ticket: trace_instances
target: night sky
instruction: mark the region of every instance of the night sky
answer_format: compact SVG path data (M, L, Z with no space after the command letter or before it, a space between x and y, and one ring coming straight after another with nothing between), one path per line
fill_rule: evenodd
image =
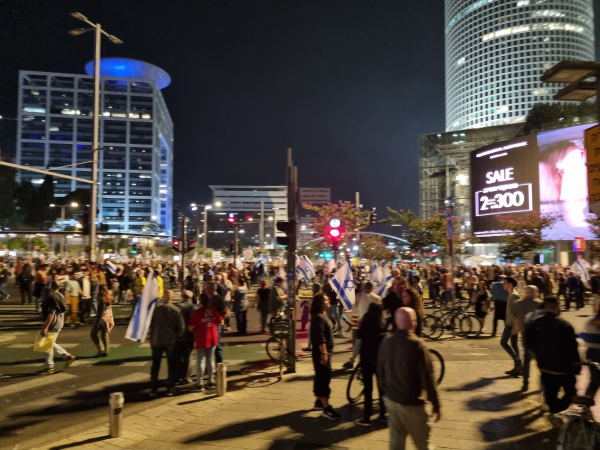
M375 206L383 219L385 207L418 209L418 135L444 131L444 13L442 0L212 0L174 1L140 0L88 2L77 1L3 0L0 4L0 115L16 117L18 69L78 73L93 56L92 33L75 38L66 33L83 25L68 14L77 10L125 42L120 47L103 40L103 56L122 56L150 62L169 72L173 83L162 91L175 126L175 203L186 206L193 201L203 203L211 200L209 184L279 185L285 183L286 148L293 147L301 187L332 187L332 200L354 200L354 192L360 191L365 209ZM12 128L3 123L0 132L5 137Z

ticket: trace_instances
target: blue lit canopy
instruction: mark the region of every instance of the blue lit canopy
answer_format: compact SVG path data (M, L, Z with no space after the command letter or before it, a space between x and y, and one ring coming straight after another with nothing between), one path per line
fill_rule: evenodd
M126 58L101 58L100 71L101 77L114 77L127 78L148 79L155 80L159 89L166 87L171 83L171 79L167 72L160 68L152 64L137 60ZM94 61L89 61L85 67L85 72L89 75L93 75L94 71Z

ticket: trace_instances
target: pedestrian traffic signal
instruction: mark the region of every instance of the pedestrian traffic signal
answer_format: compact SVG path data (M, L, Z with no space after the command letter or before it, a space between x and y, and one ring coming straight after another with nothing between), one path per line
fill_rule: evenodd
M234 216L232 215L230 215L227 220L228 220L230 228L235 228L235 224L236 220Z
M329 240L336 250L340 243L341 237L343 233L343 229L342 224L340 220L336 218L331 219L329 224L330 226L328 232L328 236Z
M82 220L80 221L81 227L81 231L82 235L87 236L90 234L90 213L88 207L89 206L85 206L83 211L82 214Z
M229 250L230 254L235 254L235 248L232 242L231 244L230 242L229 246Z
M132 243L131 246L131 251L130 249L131 254L137 254L138 252L137 247L137 243Z
M100 224L99 230L102 232L108 232L109 230L109 225L104 223L102 224Z
M291 228L290 222L277 222L277 230L281 232L286 234L286 236L285 236L276 237L277 246L278 245L286 247L288 246L290 242L290 238Z
M173 240L172 242L172 246L173 250L174 250L179 253L180 251L180 241L178 240Z
M187 250L187 252L189 252L195 249L196 241L188 241Z

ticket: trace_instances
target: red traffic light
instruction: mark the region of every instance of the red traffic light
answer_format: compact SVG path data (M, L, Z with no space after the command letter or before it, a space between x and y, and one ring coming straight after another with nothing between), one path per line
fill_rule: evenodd
M236 220L234 216L232 215L227 218L227 219L229 223L230 228L234 228L235 227L234 223L235 225Z
M173 240L172 243L174 246L179 246L179 241L177 240Z
M336 228L334 228L329 231L329 232L331 236L336 238L340 236L340 230Z

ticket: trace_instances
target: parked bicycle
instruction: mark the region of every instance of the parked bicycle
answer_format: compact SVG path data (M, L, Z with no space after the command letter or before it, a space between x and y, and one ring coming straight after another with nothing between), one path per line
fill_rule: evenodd
M282 312L276 317L271 318L269 325L270 332L272 336L267 340L266 347L266 352L271 359L279 364L280 377L283 377L283 369L286 364L287 366L288 358L296 358L295 354L287 348L287 341L290 336L292 328L295 324L291 319L284 318Z
M364 383L361 368L361 364L360 361L353 371L348 382L346 395L349 402L352 404L356 403L362 396L364 392ZM428 348L433 368L434 380L438 386L442 381L445 373L445 366L444 359L438 351Z
M445 332L451 333L453 337L478 338L482 330L481 324L473 312L458 304L448 309L441 309L424 317L423 322L423 337L433 340L440 339Z

